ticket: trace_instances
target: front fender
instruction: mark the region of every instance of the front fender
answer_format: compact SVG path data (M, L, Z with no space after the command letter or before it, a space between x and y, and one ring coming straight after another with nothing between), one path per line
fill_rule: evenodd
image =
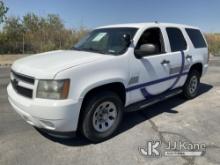
M90 90L100 86L108 84L117 82L122 83L125 87L126 88L128 81L129 75L128 62L128 58L125 57L127 56L120 56L116 57L112 56L106 56L105 60L101 60L81 66L71 68L62 72L57 75L55 79L62 79L69 78L71 79L69 97L73 99L74 100L78 100L79 98L81 101Z
M84 88L86 89L83 89L81 93L80 98L84 98L89 91L91 91L91 90L101 86L107 85L113 83L120 83L124 85L125 88L125 85L123 81L124 80L117 78L119 79L109 79L103 80L96 82L94 82L89 85Z

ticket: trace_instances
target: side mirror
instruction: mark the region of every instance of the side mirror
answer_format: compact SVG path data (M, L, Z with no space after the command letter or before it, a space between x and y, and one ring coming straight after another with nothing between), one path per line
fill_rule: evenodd
M131 36L128 34L124 34L123 37L124 41L125 41L127 46L129 46L131 43Z
M142 45L141 45L139 49L135 49L135 51L134 51L137 58L142 58L142 57L150 55L155 54L157 53L157 49L156 45L152 44L144 44Z

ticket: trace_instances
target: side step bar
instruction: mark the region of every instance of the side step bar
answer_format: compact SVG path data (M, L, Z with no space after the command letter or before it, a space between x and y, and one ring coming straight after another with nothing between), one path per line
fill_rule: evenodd
M168 91L159 95L154 96L149 99L138 102L130 105L125 108L125 112L131 112L135 111L140 110L154 104L167 99L179 94L182 93L182 89L173 89L175 90Z

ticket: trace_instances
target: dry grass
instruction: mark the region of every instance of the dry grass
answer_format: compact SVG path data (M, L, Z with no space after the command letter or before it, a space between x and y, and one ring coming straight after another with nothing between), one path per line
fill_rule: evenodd
M7 64L11 64L16 60L26 56L28 55L23 55L17 54L19 55L0 55L0 64L2 65Z
M208 33L210 34L206 34L207 41L209 46L209 50L212 54L217 56L220 55L220 33Z

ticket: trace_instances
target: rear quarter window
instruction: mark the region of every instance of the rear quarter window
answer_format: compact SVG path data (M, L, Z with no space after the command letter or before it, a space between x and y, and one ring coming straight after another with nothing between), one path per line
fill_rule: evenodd
M189 37L192 42L194 47L197 48L205 48L207 47L206 43L202 34L199 30L195 29L185 28L187 29L185 29Z

